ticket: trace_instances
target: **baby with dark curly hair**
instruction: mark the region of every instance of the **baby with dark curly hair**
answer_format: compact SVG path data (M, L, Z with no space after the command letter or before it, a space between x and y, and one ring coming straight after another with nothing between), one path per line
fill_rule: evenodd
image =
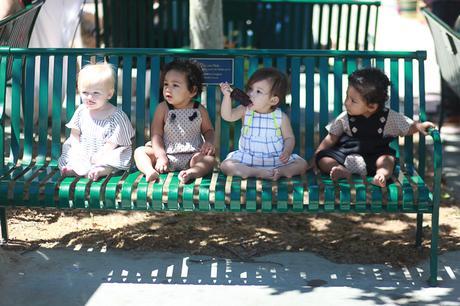
M172 171L180 171L178 177L181 182L186 183L192 180L206 175L211 172L215 163L214 129L207 111L197 99L201 95L204 78L202 69L198 62L180 59L167 63L162 71L160 83L161 82L164 101L157 106L151 126L151 139L147 144L136 149L134 155L136 165L140 171L144 173L147 181L155 181L161 173Z
M411 119L386 107L385 103L388 99L388 89L391 84L385 73L376 68L365 68L353 72L350 76L344 105L347 111L342 112L334 121L327 126L328 134L321 142L315 153L316 165L323 172L329 174L333 181L343 178L349 179L354 174L373 176L372 184L384 187L393 172L396 160L394 151L390 146L390 142L397 137L409 135L420 132L426 135L429 128L436 127L433 123L427 121L423 122L415 122Z

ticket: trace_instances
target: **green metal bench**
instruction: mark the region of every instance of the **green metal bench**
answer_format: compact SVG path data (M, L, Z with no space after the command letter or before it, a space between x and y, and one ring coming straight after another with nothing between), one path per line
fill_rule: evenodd
M223 0L223 11L224 33L227 39L226 46L230 48L311 49L356 50L373 50L375 46L378 16L380 1L374 0L362 1L350 0ZM102 2L103 30L96 22L97 46L114 47L139 47L172 48L189 46L189 0L159 0L155 6L153 0L128 1L124 0L99 0ZM102 14L96 9L96 21Z
M392 183L385 188L376 187L359 178L353 178L352 185L344 181L333 183L328 176L309 172L302 176L273 182L264 180L227 177L217 170L208 176L186 185L180 184L176 173L162 174L159 182L147 183L141 173L135 170L114 174L94 183L84 178L61 178L57 165L63 139L69 133L64 127L79 103L75 86L67 86L65 108L62 107L61 92L63 79L67 79L66 84L76 84L77 66L92 61L107 60L118 68L118 76L122 83L117 84L118 98L114 97L112 102L120 106L131 119L136 131L135 146L142 145L148 139L149 123L159 102L159 75L160 65L176 56L188 58L234 58L234 78L236 87L242 87L248 76L260 66L274 66L290 75L293 93L288 97L290 115L296 140L295 151L309 161L319 142L326 134L325 125L342 111L347 77L343 70L352 71L363 66L376 66L386 70L393 84L390 102L391 108L400 111L401 100L405 115L425 120L424 67L426 52L402 52L294 50L198 50L176 49L21 49L0 48L0 152L0 215L3 240L7 238L6 209L10 207L47 207L55 209L178 211L200 212L333 213L411 213L417 215L416 246L422 245L422 214L432 214L430 282L435 285L437 276L437 255L442 149L438 130L431 130L429 140L433 144L427 147L425 137L405 137L397 150L401 163L397 168ZM220 91L217 85L208 85L201 100L207 108L216 128L218 157L222 160L238 141L241 125L224 122L219 115ZM4 114L6 64L9 56L13 56L13 79L11 99L12 115L9 119ZM39 122L33 123L34 103L38 103ZM39 91L34 93L34 73L39 73ZM434 178L428 187L426 180L426 171L434 171ZM49 60L54 57L54 75L49 79ZM67 74L62 74L62 64L65 57L68 63ZM40 57L40 72L35 66L35 57ZM52 104L52 113L48 113L48 103ZM24 99L24 110L18 101ZM135 75L135 89L131 85Z

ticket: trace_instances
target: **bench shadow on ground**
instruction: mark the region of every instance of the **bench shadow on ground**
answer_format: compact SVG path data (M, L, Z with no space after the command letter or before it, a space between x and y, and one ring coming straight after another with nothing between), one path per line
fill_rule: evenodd
M35 258L34 262L39 266L44 266L37 262L37 258L60 269L60 277L52 274L57 272L51 268L46 272L42 272L38 279L53 278L63 280L52 290L65 290L68 301L72 301L73 297L87 301L109 294L115 290L122 290L121 285L128 284L133 288L146 288L141 286L149 285L151 289L158 285L173 285L174 292L181 292L180 285L194 285L204 286L212 292L212 285L220 292L219 286L225 286L229 291L238 286L238 292L244 292L244 288L262 290L266 296L278 297L287 293L296 294L297 297L323 290L337 293L336 299L345 298L350 301L364 301L379 304L414 304L421 305L426 303L432 305L451 302L454 304L460 300L460 290L454 290L456 279L460 272L460 265L441 261L438 288L427 288L428 268L426 264L420 264L410 267L395 267L389 264L359 265L361 264L346 265L336 264L310 253L291 253L285 252L253 258L249 261L244 261L197 255L185 255L160 252L129 252L81 247L68 250L53 250L41 249L22 254L20 261L30 261ZM40 291L47 283L35 285L35 290ZM62 255L67 251L73 254ZM58 300L58 294L53 299Z

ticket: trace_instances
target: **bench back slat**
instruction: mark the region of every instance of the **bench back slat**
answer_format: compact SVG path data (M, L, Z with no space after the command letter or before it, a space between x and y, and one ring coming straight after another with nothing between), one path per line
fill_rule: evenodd
M10 51L13 58L13 70L12 89L6 89L6 82L0 84L0 93L6 92L6 107L11 109L11 135L5 142L3 149L10 161L14 163L19 160L25 165L33 161L41 165L49 161L54 166L61 152L62 135L69 136L64 124L69 121L80 101L76 93L76 74L81 66L97 59L105 58L117 68L117 93L111 101L122 108L131 120L136 129L135 145L140 146L150 139L150 123L160 99L161 87L159 83L161 66L175 57L190 58L234 58L234 85L242 89L250 76L257 68L273 65L288 74L291 84L291 94L286 97L289 105L285 110L290 117L296 139L295 152L310 160L319 142L327 133L325 126L342 111L348 74L357 68L369 65L378 66L384 69L393 84L389 103L392 109L398 111L402 101L404 114L412 118L425 118L424 93L423 62L426 56L425 52L372 52L293 50L232 50L134 49L22 49L1 50L0 75L5 73L6 60ZM224 159L229 152L237 148L242 122L227 123L220 118L221 93L218 85L208 85L201 98L202 104L206 106L216 130L219 159ZM411 137L406 137L401 155L410 169L414 164L414 144ZM425 141L419 141L417 151L424 152ZM21 128L22 112L26 122ZM38 116L30 111L34 109L38 110ZM50 66L54 70L51 78ZM24 150L20 150L22 141ZM315 136L319 131L319 139Z

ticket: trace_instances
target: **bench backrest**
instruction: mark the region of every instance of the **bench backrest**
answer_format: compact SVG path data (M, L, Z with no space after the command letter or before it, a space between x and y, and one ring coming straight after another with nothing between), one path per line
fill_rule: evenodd
M351 0L299 0L291 1L269 0L223 0L223 12L224 34L227 40L226 46L234 48L307 49L374 50L378 13L380 1L374 0L363 1ZM105 47L136 47L175 48L189 46L189 0L162 0L155 2L151 0L130 1L126 0L96 0L95 3L102 2L103 31L100 30L97 22L97 47L103 42ZM101 15L97 4L96 18Z
M423 12L427 20L433 37L437 61L443 78L447 81L454 92L460 97L460 33L455 31L448 25L427 9L422 9Z
M389 106L411 117L425 120L424 69L425 51L408 52L281 50L199 50L177 49L0 49L0 117L3 123L0 132L2 138L5 134L5 108L11 108L11 140L0 143L3 159L8 158L12 162L56 163L60 154L64 131L68 133L63 124L67 122L80 102L76 92L76 80L78 67L92 61L106 60L118 68L118 97L112 98L112 103L119 105L131 119L136 131L135 145L139 146L149 139L149 125L160 99L159 73L161 65L175 57L192 58L230 58L234 60L234 85L242 89L249 75L261 66L273 66L289 74L292 90L287 99L289 106L286 110L290 117L296 138L295 151L306 158L310 159L319 142L326 134L325 125L342 111L347 81L347 73L364 66L376 66L385 70L392 83ZM241 127L241 122L229 123L221 120L219 113L221 94L217 85L209 85L203 92L202 103L207 107L218 136L217 147L221 159L237 146ZM406 137L401 154L409 166L414 165L414 145L412 137ZM5 73L8 57L13 57L13 75L11 91L6 91ZM416 151L420 154L421 169L424 169L425 142L421 138ZM53 59L54 74L50 75L50 63ZM67 74L63 75L63 65L67 65ZM34 125L34 112L38 119L38 123ZM24 124L20 123L22 111ZM64 104L62 98L64 93L66 97ZM63 89L63 83L69 84Z

